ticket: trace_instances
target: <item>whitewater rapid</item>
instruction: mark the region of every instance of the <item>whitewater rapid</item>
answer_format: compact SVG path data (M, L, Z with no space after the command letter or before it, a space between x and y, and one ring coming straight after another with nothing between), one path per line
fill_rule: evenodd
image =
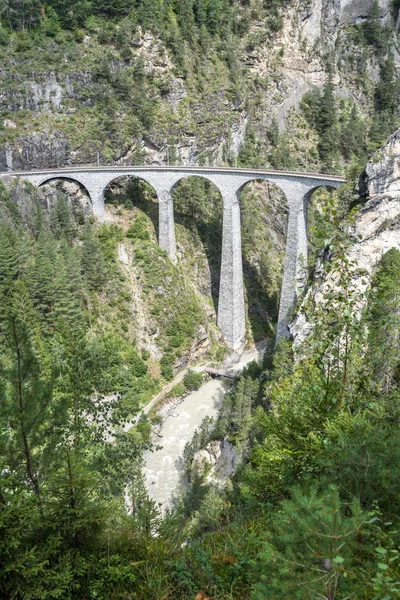
M150 497L165 510L172 506L174 493L178 493L182 485L181 478L183 470L183 451L186 443L191 440L195 431L200 425L205 416L217 417L222 405L223 398L232 385L232 381L225 379L212 379L206 383L197 391L191 393L177 406L171 410L161 426L160 435L156 442L161 448L152 452L147 450L144 454L144 473L146 486ZM240 373L246 364L252 361L261 359L264 347L243 353L238 362L229 366L229 370Z

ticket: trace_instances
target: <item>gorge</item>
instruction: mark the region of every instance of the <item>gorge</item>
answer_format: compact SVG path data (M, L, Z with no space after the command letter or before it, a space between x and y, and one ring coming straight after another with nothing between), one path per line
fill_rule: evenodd
M400 55L399 0L73 0L0 0L0 598L14 600L316 600L394 600L400 596L400 232ZM233 380L207 379L227 371Z

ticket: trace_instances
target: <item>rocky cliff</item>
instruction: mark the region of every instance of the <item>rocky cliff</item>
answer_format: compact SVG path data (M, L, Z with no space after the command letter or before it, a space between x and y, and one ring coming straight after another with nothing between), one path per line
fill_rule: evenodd
M346 218L341 226L341 230L348 238L347 250L345 254L346 262L350 266L352 277L349 285L357 300L356 309L360 313L366 301L365 293L369 288L372 276L382 255L392 248L400 249L400 128L387 141L384 147L376 153L368 163L359 180L356 199L359 209L354 211ZM306 295L303 306L311 299L315 306L323 306L328 302L332 291L337 294L343 291L337 283L337 271L330 273L322 267L334 257L334 251L327 249L321 253L315 272L314 281L315 286ZM290 328L295 340L295 346L300 347L312 328L301 307Z
M289 128L291 141L302 160L309 145L304 138L305 123L293 118L304 94L311 89L322 87L327 80L327 64L332 65L336 97L356 100L366 114L371 113L371 87L380 77L379 62L373 50L361 43L357 28L368 19L373 2L369 0L298 0L283 7L279 26L272 30L260 2L252 1L250 12L242 15L250 20L248 32L233 39L232 58L238 61L234 77L224 61L222 48L214 47L196 57L188 47L184 74L177 69L171 52L156 34L128 27L126 23L111 25L107 32L99 25L91 25L80 42L58 38L28 39L12 38L7 47L1 47L0 97L3 125L0 147L0 170L32 168L96 162L98 152L101 162L142 162L221 163L239 154L247 124L253 123L261 139L275 117L282 130ZM389 0L379 0L378 22L388 28L387 35L395 40L394 14ZM394 50L396 65L400 56Z

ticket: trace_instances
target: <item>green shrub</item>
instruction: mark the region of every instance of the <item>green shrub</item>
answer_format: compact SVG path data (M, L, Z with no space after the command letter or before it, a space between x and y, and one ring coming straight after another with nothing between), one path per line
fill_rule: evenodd
M161 371L162 376L168 381L172 380L173 378L173 369L172 364L173 358L171 355L167 354L161 359L160 363Z
M203 382L203 377L202 373L198 373L192 370L189 370L185 375L183 379L183 383L186 388L187 389L191 391L194 390L198 390L201 386Z
M185 385L181 382L180 382L170 390L170 391L166 396L166 398L178 398L184 395L186 391L186 389Z
M144 349L142 349L141 354L143 360L145 361L149 360L150 356L150 352L148 350Z
M136 429L138 433L140 433L143 442L150 442L151 430L152 427L151 422L147 416L143 414L140 418L136 426Z
M140 214L136 216L136 217L133 223L128 230L126 234L129 239L134 240L150 240L150 234L147 228L147 218L144 214Z

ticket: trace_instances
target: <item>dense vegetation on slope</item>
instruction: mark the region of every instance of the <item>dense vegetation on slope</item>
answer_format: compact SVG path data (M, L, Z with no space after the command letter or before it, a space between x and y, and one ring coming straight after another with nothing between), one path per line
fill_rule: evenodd
M85 215L71 214L62 193L48 215L35 198L32 211L18 211L15 195L36 196L20 186L10 194L1 187L0 208L0 594L5 598L48 599L160 600L176 598L201 600L347 598L393 600L400 595L399 532L399 320L400 254L391 250L381 259L361 322L353 319L356 296L342 295L322 308L306 307L314 328L301 359L294 363L290 344L284 343L260 365L253 364L226 399L217 423L206 421L184 453L191 487L173 512L163 518L146 495L140 472L141 450L148 445L149 424L143 419L132 433L124 433L124 424L190 356L198 332L215 310L202 296L217 298L222 204L219 194L208 183L191 178L175 188L179 265L173 266L155 243L156 215L146 192L136 183L118 196L108 195L113 223L101 226ZM393 34L378 23L375 4L366 23L347 27L338 43L360 50L339 66L332 55L324 59L329 76L323 88L306 93L299 110L290 110L286 123L288 137L273 119L261 128L264 98L269 82L244 66L243 55L260 45L270 46L283 25L282 2L183 1L152 0L50 3L5 0L2 4L3 26L0 31L3 81L8 94L2 106L2 143L16 146L43 131L55 149L49 160L48 147L40 135L19 160L32 159L32 148L42 148L43 165L93 161L140 163L146 159L142 141L168 150L169 163L180 162L179 146L184 135L196 136L198 163L214 162L218 145L225 140L221 161L228 164L335 170L363 162L393 128L398 115L398 85L392 53ZM277 239L262 223L270 219L259 183L242 195L244 265L253 335L272 334L279 301L282 250L275 251L276 240L284 238L284 216ZM214 486L192 460L196 450L222 436L248 457L226 489ZM345 214L352 199L350 187L332 197L324 192L310 219L313 266L320 245L336 231L336 217ZM27 89L25 76L35 71L38 80L52 68L63 85L46 102ZM348 70L365 104L360 106L335 94L334 69ZM233 152L230 127L243 108L251 115L239 153ZM346 290L350 270L339 238L330 265ZM140 315L131 275L147 299L149 314ZM184 81L185 91L174 111L169 103L177 78ZM380 71L379 82L367 81L362 67L371 59ZM199 294L187 275L201 274L208 259L212 277L198 277ZM146 320L146 339L137 339L136 322ZM189 390L200 384L191 372L184 381ZM279 79L280 49L275 56L275 78ZM279 196L267 190L268 205ZM253 31L257 19L264 23L262 31ZM149 340L156 334L158 355ZM215 353L224 350L213 339ZM343 343L333 343L343 331Z
M392 21L382 26L377 5L373 4L368 18L363 24L345 26L338 39L337 56L323 53L322 49L300 49L306 60L318 59L327 73L332 75L324 87L317 87L306 94L300 111L293 106L282 125L268 116L270 103L277 104L284 99L272 95L273 82L279 82L284 62L274 42L285 24L286 0L268 2L187 0L178 2L163 0L94 3L78 0L67 7L61 2L25 2L5 0L3 4L0 53L2 58L1 80L4 86L4 96L0 106L3 120L2 142L13 147L13 165L49 161L59 164L97 161L97 152L103 164L120 160L137 164L150 159L152 151L158 160L235 164L292 168L305 168L341 171L355 160L363 162L367 152L378 147L394 127L398 112L398 86L392 54L396 40ZM248 65L252 51L263 47L271 50L271 72L264 76ZM43 151L37 156L29 143L21 153L16 142L33 136ZM350 96L341 97L341 88L334 79L335 74L349 79ZM238 139L241 118L248 122L245 138L238 157ZM366 74L367 64L379 75L371 81ZM298 11L306 10L307 3L299 2ZM397 16L398 8L393 6L393 17ZM38 132L50 134L49 140Z
M124 280L115 265L115 243L125 234L116 225L99 227L89 221L77 226L61 196L48 219L39 209L25 228L6 190L2 190L1 267L1 474L1 594L11 598L89 598L120 599L201 598L230 599L244 597L262 599L322 597L337 600L352 594L358 598L396 599L400 589L399 534L399 364L398 339L400 332L397 295L400 284L400 252L392 249L381 259L361 322L353 315L357 294L342 294L323 307L304 306L315 328L302 350L304 356L294 363L290 344L283 342L272 357L267 351L263 365L251 364L233 392L227 395L218 422L206 421L184 457L190 473L190 489L172 513L163 518L146 495L140 473L140 453L149 432L144 422L132 434L123 433L123 420L143 390L156 389L157 384L149 373L147 355L139 352L117 325L122 316L118 311L110 333L97 329L98 318ZM222 488L207 481L207 471L191 465L194 452L210 440L224 437L249 456L228 487ZM338 235L328 268L345 290L352 271L343 252L349 243L344 233ZM131 224L128 234L144 262L150 233L141 218ZM122 402L100 397L116 384L134 394ZM199 386L190 373L187 386ZM334 342L343 330L343 344Z

